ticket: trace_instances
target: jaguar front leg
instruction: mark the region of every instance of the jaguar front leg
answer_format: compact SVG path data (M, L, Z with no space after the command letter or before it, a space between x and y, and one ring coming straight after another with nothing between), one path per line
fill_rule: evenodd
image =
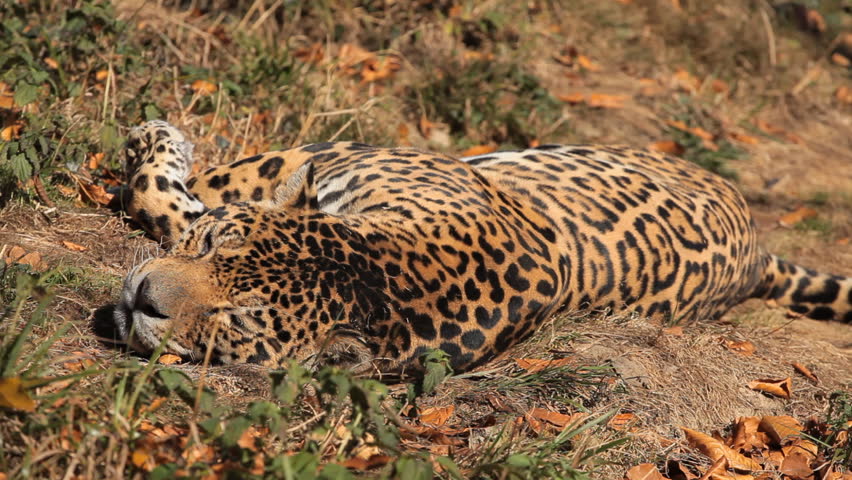
M193 146L178 129L163 121L151 121L131 130L124 152L124 166L128 181L128 197L125 203L129 215L150 235L168 248L175 244L183 231L208 208L187 190L185 181L191 170Z

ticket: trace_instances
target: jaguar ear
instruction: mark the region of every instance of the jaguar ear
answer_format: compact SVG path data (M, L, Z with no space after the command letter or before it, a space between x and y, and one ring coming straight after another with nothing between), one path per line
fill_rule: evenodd
M314 166L312 162L307 162L296 170L288 179L275 190L274 199L274 207L290 206L294 208L313 209L319 209L319 205L314 175Z

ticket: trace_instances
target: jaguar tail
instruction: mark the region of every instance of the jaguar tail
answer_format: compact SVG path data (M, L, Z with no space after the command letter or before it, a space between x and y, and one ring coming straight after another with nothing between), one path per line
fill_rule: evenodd
M751 297L775 300L780 305L786 306L793 311L817 320L834 320L852 324L852 277L825 274L793 264L773 255L767 255L762 281Z

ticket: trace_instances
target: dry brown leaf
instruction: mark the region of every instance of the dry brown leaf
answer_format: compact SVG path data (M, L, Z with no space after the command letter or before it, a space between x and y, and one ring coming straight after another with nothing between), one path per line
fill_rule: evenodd
M66 248L70 250L79 252L83 252L88 250L88 247L83 246L69 241L61 241L62 245Z
M749 388L782 398L789 399L792 393L792 382L790 377L783 379L759 379L748 383Z
M797 209L782 216L778 220L779 224L784 227L791 227L800 222L806 219L817 217L817 212L811 208L802 206Z
M106 192L106 190L102 186L94 184L80 183L80 191L83 197L94 203L102 205L108 205L115 195Z
M253 452L257 452L258 450L256 443L257 438L262 435L262 432L253 426L251 426L245 430L244 430L237 442L237 445L244 449L249 450Z
M22 128L22 123L16 123L7 126L0 131L0 139L7 142L20 137L20 133Z
M514 359L515 363L521 368L525 370L529 373L536 373L545 369L559 367L571 364L574 360L573 357L564 357L566 358L554 359L540 359L528 358Z
M627 412L618 414L612 417L607 424L609 427L619 431L625 431L635 422L636 418L635 414Z
M216 92L218 89L217 85L208 80L199 79L193 82L190 87L192 91L198 94L203 95L210 95Z
M24 387L22 380L18 377L9 377L5 378L0 378L0 406L23 411L31 412L35 411L36 404Z
M567 415L541 408L533 407L528 413L528 415L535 419L547 422L561 428L571 424L579 418L578 414L571 415Z
M12 109L14 106L14 99L13 95L0 94L0 108L8 109Z
M728 468L728 462L725 456L721 456L713 462L707 469L699 480L714 480L718 478L724 478L729 475Z
M841 86L836 89L834 96L837 100L844 103L848 103L852 104L852 88L845 86Z
M715 93L724 94L726 95L729 91L729 85L723 81L718 79L714 79L711 83L711 88Z
M848 67L852 64L852 60L844 55L838 52L831 54L831 60L834 64L839 66Z
M105 152L99 152L97 153L89 153L87 156L88 160L87 167L89 170L93 170L97 168L103 160L105 156Z
M153 459L147 449L143 447L141 447L134 450L131 455L131 461L136 467L144 470L150 472L155 467Z
M792 362L791 365L797 372L801 374L815 383L819 383L819 380L817 376L811 372L811 370L804 365L796 362Z
M63 367L72 372L80 372L94 365L95 363L94 359L89 355L81 351L75 351L70 354L78 358L66 361L62 363Z
M462 157L467 157L486 154L493 152L498 148L493 145L477 145L464 150L461 154Z
M761 418L757 417L739 417L736 422L729 444L733 448L740 451L749 451L755 448L760 449L764 449L769 441L768 435L759 430Z
M681 326L674 326L670 327L661 329L663 333L667 335L676 336L683 336L684 332L683 331L683 327Z
M341 70L345 73L351 75L359 72L353 68L356 65L366 61L375 61L376 55L357 45L350 43L345 43L340 48L336 59Z
M293 56L298 59L306 63L310 63L317 64L321 63L324 58L323 44L316 42L310 46L301 48L295 50Z
M179 363L182 361L181 357L177 355L167 353L160 356L157 363L165 365L171 365Z
M789 416L762 416L759 428L768 435L776 444L782 444L793 438L798 438L801 434L803 430L803 426L794 418Z
M659 471L654 464L648 463L640 464L633 467L628 470L625 475L625 480L668 480Z
M597 72L601 70L601 67L592 61L587 57L583 55L578 55L576 59L578 64L583 68L589 71L593 72Z
M670 140L665 140L651 143L647 145L647 149L657 151L672 155L679 156L685 152L685 148L680 144L674 141Z
M5 254L4 261L7 264L15 264L28 265L33 269L40 272L47 270L48 266L42 259L42 255L38 252L27 252L22 248L18 246L11 246Z
M423 137L428 138L432 128L434 127L434 123L428 120L425 115L421 115L418 125L420 132Z
M804 450L797 449L786 453L778 471L792 478L812 478L813 470L810 466L810 462L815 458Z
M692 93L696 93L702 82L696 77L687 71L681 68L674 73L672 77L672 85L676 88Z
M343 467L361 471L366 471L387 465L392 459L388 455L377 454L367 458L353 457L342 462Z
M181 457L186 460L187 464L192 464L199 462L212 463L216 458L216 452L212 446L200 444L194 444L189 446L182 452Z
M738 470L751 472L761 468L757 462L740 454L718 440L701 432L682 427L680 428L685 434L687 441L692 448L696 448L709 458L715 462L721 457L724 457L730 466Z
M419 413L420 422L439 427L445 424L454 412L455 408L452 404L445 407L432 407L423 409Z
M579 92L573 92L575 93L562 94L556 95L556 98L560 100L573 105L585 102L586 98L584 94Z
M391 55L380 58L368 60L364 64L360 73L363 83L375 82L390 77L396 72L401 69L401 61L396 57Z
M728 349L744 356L751 356L756 350L756 348L752 342L748 341L742 341L726 340L725 345Z
M718 146L713 142L714 135L699 127L689 127L683 121L666 121L667 124L679 130L690 133L702 139L703 146L709 150L718 151Z
M593 93L588 96L586 102L590 107L601 108L623 108L625 102L629 97L625 95L599 94Z
M759 143L759 141L756 137L745 134L734 132L729 132L728 135L731 139L739 142L751 145L755 145Z

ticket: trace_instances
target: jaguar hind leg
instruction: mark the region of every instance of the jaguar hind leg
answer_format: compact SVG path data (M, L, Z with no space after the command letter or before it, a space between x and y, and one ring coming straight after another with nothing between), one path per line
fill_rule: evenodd
M187 141L179 130L164 121L151 121L131 130L127 143L123 152L125 173L128 179L129 198L125 202L128 213L147 233L167 247L174 245L184 230L207 210L206 206L187 190L185 180L191 170L193 145Z

